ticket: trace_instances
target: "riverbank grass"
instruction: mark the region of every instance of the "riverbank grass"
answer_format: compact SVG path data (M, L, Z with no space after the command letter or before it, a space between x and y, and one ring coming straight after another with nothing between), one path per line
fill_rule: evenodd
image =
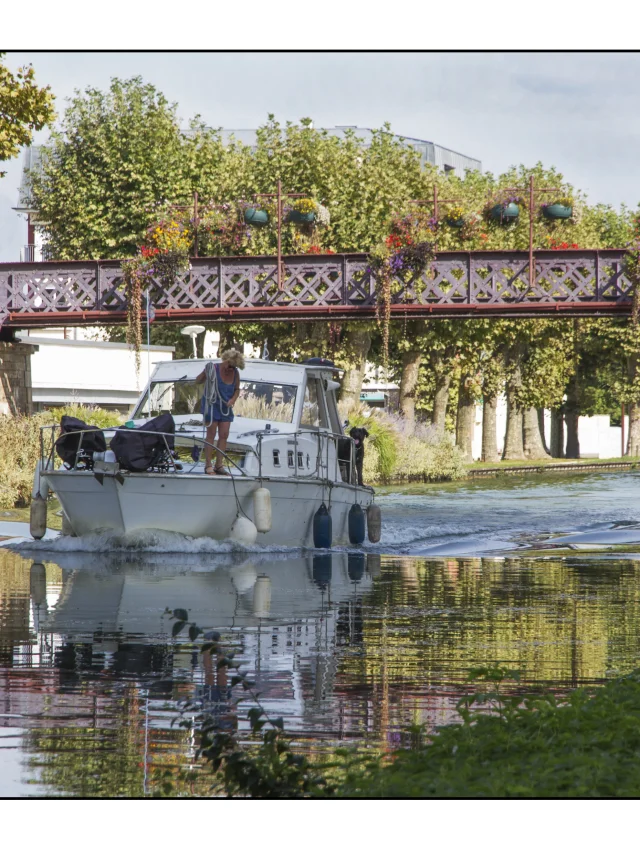
M639 797L640 790L640 669L596 689L572 691L563 701L551 695L524 698L501 692L500 685L509 674L504 671L488 669L483 674L496 683L493 690L476 694L457 705L464 722L442 727L425 748L397 752L391 764L373 763L365 770L348 776L338 790L340 796L367 797ZM493 713L474 712L474 703L493 703Z
M548 468L553 469L554 466L573 466L577 467L618 463L628 464L631 466L640 465L640 458L636 457L625 456L612 458L584 458L578 459L556 458L533 460L502 460L495 462L484 462L478 461L466 464L465 468L469 472L485 469L540 468Z

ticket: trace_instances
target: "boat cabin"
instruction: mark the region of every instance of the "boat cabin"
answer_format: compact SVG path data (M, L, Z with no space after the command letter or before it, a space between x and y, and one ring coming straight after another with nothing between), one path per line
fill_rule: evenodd
M247 475L269 477L319 477L332 480L346 480L353 467L344 465L345 449L351 442L344 434L337 407L336 392L340 386L334 379L336 368L329 366L283 363L249 358L240 374L240 395L234 407L235 418L231 425L227 449ZM132 418L136 427L163 413L171 413L176 424L176 445L186 445L196 437L203 440L206 431L201 408L204 386L195 382L207 363L220 360L189 359L158 363L149 383L133 410Z

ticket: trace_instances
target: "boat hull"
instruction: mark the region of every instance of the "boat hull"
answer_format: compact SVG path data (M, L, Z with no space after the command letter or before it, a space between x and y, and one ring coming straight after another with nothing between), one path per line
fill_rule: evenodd
M154 529L196 537L207 537L221 541L228 540L239 508L254 521L253 493L262 485L271 492L272 526L268 533L259 533L255 544L261 546L275 545L306 548L313 548L313 518L323 500L331 509L334 545L349 545L348 512L355 502L366 508L373 500L373 490L341 483L333 484L329 487L316 479L268 479L180 474L125 473L119 478L111 476L96 476L91 472L58 470L45 473L51 491L55 492L76 534L81 535L106 531L126 535L136 531Z

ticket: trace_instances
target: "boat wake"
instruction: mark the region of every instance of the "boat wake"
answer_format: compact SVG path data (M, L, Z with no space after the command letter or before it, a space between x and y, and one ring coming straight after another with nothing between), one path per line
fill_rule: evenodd
M23 538L5 541L1 545L24 554L43 553L68 553L73 552L96 553L130 553L195 554L270 553L292 553L300 550L293 547L273 546L244 545L231 541L220 541L207 537L195 538L180 534L153 529L145 529L123 535L110 532L95 533L74 537L61 535L53 539L34 540Z

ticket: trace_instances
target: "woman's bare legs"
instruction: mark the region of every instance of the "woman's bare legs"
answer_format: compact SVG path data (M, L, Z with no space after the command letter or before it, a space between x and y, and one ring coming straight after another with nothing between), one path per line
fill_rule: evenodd
M207 426L206 439L207 444L205 447L205 470L212 468L212 449L211 445L215 444L216 433L218 426L218 422L213 422Z
M228 437L230 430L231 422L218 422L219 432L219 439L217 448L218 448L216 455L216 470L220 469L223 465L223 455L221 452L226 451Z

